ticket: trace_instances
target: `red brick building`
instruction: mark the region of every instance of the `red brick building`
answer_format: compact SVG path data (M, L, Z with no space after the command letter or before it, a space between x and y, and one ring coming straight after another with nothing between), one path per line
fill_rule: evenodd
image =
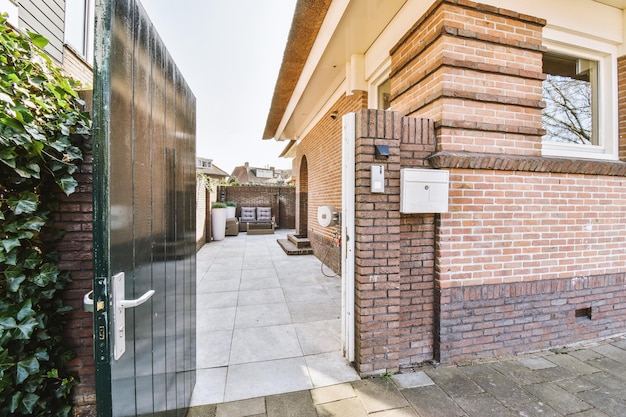
M626 112L624 42L624 1L536 1L490 0L480 3L464 0L357 2L299 0L263 138L289 141L284 154L292 158L298 201L297 232L308 236L320 256L339 227L324 227L317 223L317 207L331 205L345 216L341 229L351 267L344 272L344 348L362 374L375 374L430 360L446 362L532 351L626 333L626 210L626 142L622 139ZM401 169L424 168L448 172L447 212L401 213ZM384 171L384 192L372 192L372 166ZM341 255L338 248L328 264L338 270ZM375 144L388 147L387 158L375 154ZM346 145L354 157L346 158Z

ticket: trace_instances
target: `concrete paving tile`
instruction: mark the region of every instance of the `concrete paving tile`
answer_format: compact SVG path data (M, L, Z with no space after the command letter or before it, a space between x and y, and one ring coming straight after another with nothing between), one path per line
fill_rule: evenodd
M532 417L561 417L562 415L544 403L540 402L531 402L523 404L517 404L510 407L510 408L515 416Z
M238 328L234 330L230 352L230 365L296 357L302 355L300 345L293 325L279 325L277 326L243 328Z
M224 397L224 401L233 401L248 398L254 398L269 395L313 389L303 357L295 358L235 365L229 366Z
M240 278L235 278L216 281L210 283L203 287L203 289L198 291L199 294L205 294L214 293L227 292L238 291L240 283Z
M578 348L580 349L573 350L568 353L568 354L577 358L582 361L587 361L600 358L604 356L603 355L590 349Z
M367 413L361 402L358 398L351 398L334 402L321 404L316 406L316 409L319 417L367 417Z
M626 338L624 338L620 340L613 343L612 344L612 345L624 350L626 350Z
M328 303L332 301L332 299L322 285L309 285L311 286L297 287L288 287L283 289L286 301L289 303L308 302L317 302Z
M416 372L410 372L399 374L393 375L391 378L392 380L400 389L421 387L431 385L435 385L433 381L426 373L422 371Z
M216 404L208 404L210 405L205 405L194 407L189 408L185 417L216 417Z
M578 396L587 403L592 405L596 409L601 411L610 416L626 416L626 401L615 397L613 393L602 390L592 390L584 392L578 394Z
M267 417L317 417L317 415L310 391L300 391L298 392L290 393L266 397L266 405Z
M219 308L236 307L238 299L239 293L238 291L225 291L227 292L222 292L206 294L197 297L197 310L212 309Z
M210 404L220 403L224 401L224 388L226 383L227 371L227 367L223 367L219 368L201 369L196 371L196 384L190 402L190 406L196 406Z
M569 392L574 394L585 391L596 389L598 385L595 385L585 378L586 376L585 374L584 376L555 382L558 386L564 389Z
M280 288L280 282L277 277L269 277L247 278L242 278L239 289L243 291L244 290L265 289L276 288Z
M490 364L493 368L515 381L521 385L534 384L545 382L541 376L515 360L508 360L501 362L495 362Z
M590 409L590 405L579 398L553 383L543 383L530 385L525 387L530 393L558 412L566 415L583 411Z
M620 348L611 344L605 344L598 346L594 347L590 350L592 350L603 355L604 356L614 360L620 363L626 363L626 350Z
M624 382L626 379L626 363L619 362L614 360L607 357L603 357L601 358L595 359L588 362L591 365L620 379Z
M341 349L341 319L335 319L333 320L327 320L304 323L296 323L295 327L304 355L310 355L336 351Z
M196 327L198 333L220 330L232 330L235 318L236 308L232 307L227 308L213 309L197 310Z
M240 328L261 327L277 325L290 324L292 322L287 305L282 303L280 304L270 304L247 306L238 306L236 310L235 328Z
M579 379L581 383L594 386L606 391L610 391L613 395L626 401L626 391L624 388L624 381L618 378L613 375L606 372L598 372L593 374L581 376Z
M265 398L252 398L254 399L249 399L225 403L217 405L216 417L247 417L257 414L265 414Z
M456 404L470 417L483 417L487 416L510 417L516 417L516 415L505 407L491 395L486 393L473 395L456 398L455 399Z
M232 338L232 330L221 330L201 333L197 333L197 344L203 348L197 349L197 356L196 365L197 369L210 368L223 366L227 366L229 361Z
M349 383L343 383L324 387L312 389L311 392L312 398L315 405L332 402L344 399L356 397L356 394L351 384Z
M591 366L589 362L585 362L575 357L568 354L559 354L559 355L546 356L547 360L578 375L589 374L593 373L598 371L598 369L592 366Z
M342 356L340 351L326 353L315 355L308 355L304 357L311 380L314 387L318 387L332 385L345 382L356 381L360 379L356 371Z
M569 415L568 417L610 417L603 413L597 410L588 410L583 412Z
M425 371L432 380L444 391L451 397L459 397L468 395L477 394L484 392L482 388L468 378L460 369L453 367L441 367L443 368L433 369Z
M402 394L417 412L419 416L436 417L465 417L466 415L445 393L442 389L435 385L417 388L403 389Z
M553 363L542 357L525 357L523 358L519 358L518 361L521 364L532 370L536 370L552 368L556 367L557 365Z
M244 306L268 304L284 303L285 299L281 288L271 288L267 289L260 289L240 290L239 293L238 306Z
M525 391L523 387L513 380L503 375L488 365L477 365L475 366L469 366L461 368L466 375L488 393L494 397L504 405L509 406L536 401L538 399Z
M409 407L402 408L383 411L369 414L369 417L419 417L413 409Z
M353 382L352 385L357 395L360 399L368 413L372 413L384 410L398 408L403 408L409 405L407 401L402 395L394 383L390 379L375 378L373 379L366 379L359 381Z
M341 319L341 309L334 303L331 301L327 303L289 303L287 304L293 323L300 323L325 320Z

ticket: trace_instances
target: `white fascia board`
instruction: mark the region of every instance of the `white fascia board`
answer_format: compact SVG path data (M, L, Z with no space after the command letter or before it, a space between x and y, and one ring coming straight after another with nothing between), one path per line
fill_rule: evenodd
M281 140L282 134L305 90L333 35L337 29L340 21L348 7L350 0L342 0L338 1L332 1L303 69L278 127L274 136L277 140Z

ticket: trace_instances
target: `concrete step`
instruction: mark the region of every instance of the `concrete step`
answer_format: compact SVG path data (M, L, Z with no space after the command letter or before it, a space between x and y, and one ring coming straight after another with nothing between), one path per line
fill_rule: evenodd
M290 234L287 237L290 242L300 249L309 248L311 247L310 240L307 238L300 235L296 235Z
M287 255L306 255L313 254L313 248L309 246L309 247L300 248L294 243L288 239L277 239L278 243Z

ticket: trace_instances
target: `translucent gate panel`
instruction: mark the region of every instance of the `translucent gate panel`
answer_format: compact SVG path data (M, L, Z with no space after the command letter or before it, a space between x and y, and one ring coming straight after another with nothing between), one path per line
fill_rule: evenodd
M195 98L176 67L139 2L135 0L98 0L96 7L96 54L94 73L94 246L96 276L94 283L98 416L147 415L185 416L195 380ZM154 289L154 294L146 303L125 310L125 320L115 322L111 277L121 272L125 273L125 287L119 299L136 299ZM125 351L117 360L113 355L119 350L121 332L125 332Z

